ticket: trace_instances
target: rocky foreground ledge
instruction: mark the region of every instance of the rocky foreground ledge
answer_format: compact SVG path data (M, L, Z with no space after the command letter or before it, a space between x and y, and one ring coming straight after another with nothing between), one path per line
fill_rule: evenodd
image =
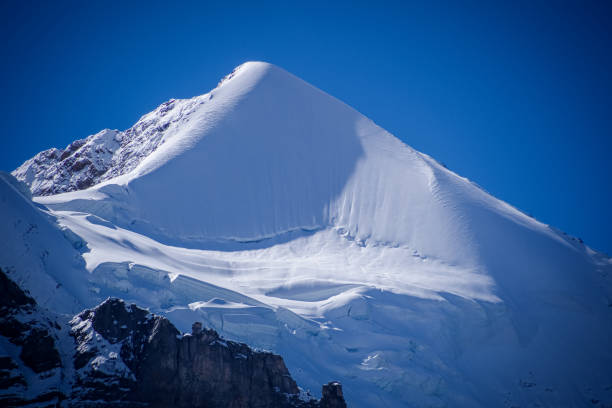
M323 386L322 397L319 401L301 390L291 377L281 357L272 353L256 351L244 344L224 340L213 330L203 329L201 323L194 323L192 333L182 334L164 317L155 315L135 305L128 305L122 299L111 298L92 309L85 310L64 324L51 312L41 310L33 299L0 271L0 287L4 296L0 301L0 406L134 407L153 407L264 408L268 407L333 408L346 407L340 383L332 382Z

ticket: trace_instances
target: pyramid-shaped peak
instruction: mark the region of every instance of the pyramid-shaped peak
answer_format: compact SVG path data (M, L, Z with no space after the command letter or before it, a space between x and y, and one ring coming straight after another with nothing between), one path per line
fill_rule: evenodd
M134 127L119 138L123 151L111 157L112 168L121 170L117 177L108 179L92 187L93 201L84 201L81 194L56 198L62 201L77 200L91 212L120 226L153 236L162 241L167 239L189 241L190 245L205 245L209 242L259 241L264 238L284 236L296 232L338 227L356 239L368 239L374 242L394 242L411 245L417 241L422 252L436 253L452 260L469 255L467 250L455 251L455 247L436 238L446 234L449 225L462 240L465 229L462 219L451 214L452 207L438 201L431 191L434 175L430 162L349 106L282 69L266 62L249 62L239 66L208 94L189 99L173 101L144 116ZM97 191L109 197L108 205L101 205ZM136 166L125 168L126 159Z

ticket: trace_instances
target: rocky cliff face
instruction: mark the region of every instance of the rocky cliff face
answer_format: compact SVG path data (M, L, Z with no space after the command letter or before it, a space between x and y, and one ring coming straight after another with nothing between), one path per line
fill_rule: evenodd
M0 406L20 406L32 404L38 406L52 406L64 399L60 387L62 372L62 361L56 343L62 328L46 313L40 311L35 301L0 270L0 340Z
M134 305L128 305L119 299L108 299L97 307L83 311L68 322L69 330L63 330L50 313L40 309L32 298L0 271L0 287L4 295L0 302L0 392L0 403L4 406L39 405L81 407L121 406L126 407L220 407L239 408L292 407L327 408L346 407L340 384L334 382L324 386L321 401L300 390L290 375L281 357L271 353L251 350L247 345L224 340L215 331L203 329L200 323L194 323L192 333L182 334L164 317L154 315Z
M215 331L203 329L199 323L195 323L191 334L182 334L164 317L152 315L134 305L127 305L119 299L109 299L94 309L84 311L71 321L73 335L78 346L75 361L78 376L73 399L88 401L97 400L101 397L135 404L145 403L153 407L271 407L320 406L316 401L300 398L300 392L280 356L264 352L255 352L246 345L223 340ZM92 406L86 402L81 406Z
M25 162L13 172L14 176L28 185L35 196L43 196L84 189L101 182L126 173L134 169L140 162L154 151L183 124L187 122L196 108L209 100L209 93L189 99L181 100L173 99L162 104L158 108L142 117L130 128L124 131L105 129L86 138L75 141L63 149L52 148L41 152Z

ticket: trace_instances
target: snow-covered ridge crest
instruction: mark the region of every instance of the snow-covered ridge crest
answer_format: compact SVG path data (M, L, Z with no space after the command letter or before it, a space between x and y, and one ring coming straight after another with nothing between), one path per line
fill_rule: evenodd
M153 111L144 115L131 127L124 131L106 129L82 139L76 140L63 149L53 148L41 152L25 162L11 173L29 186L34 196L44 196L85 189L131 171L176 132L177 128L189 121L190 115L212 97L210 93L187 99L172 99L163 103ZM237 68L219 82L218 87L234 77L241 67Z
M248 62L238 67L208 94L186 100L169 101L143 117L127 132L106 131L93 136L60 162L44 161L40 168L33 165L40 161L37 155L13 173L29 184L35 195L69 192L47 197L38 197L37 201L57 210L79 211L94 214L119 226L170 244L203 248L221 242L237 243L254 242L333 228L346 231L346 237L365 244L401 246L432 258L476 268L478 260L474 213L486 202L516 221L526 222L541 231L546 227L505 208L467 180L460 178L405 144L347 105L278 67L264 62ZM85 191L71 191L96 184Z

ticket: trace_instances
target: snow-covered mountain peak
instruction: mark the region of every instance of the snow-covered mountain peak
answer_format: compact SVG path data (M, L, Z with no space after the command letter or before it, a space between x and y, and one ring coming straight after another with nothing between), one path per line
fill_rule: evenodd
M276 66L253 61L239 66L209 93L189 99L167 101L125 131L104 131L59 150L46 150L13 172L33 190L35 205L30 204L15 181L0 176L1 205L9 221L2 224L9 239L0 255L0 267L13 267L24 282L35 282L34 275L43 270L75 299L85 305L106 296L120 296L163 314L184 331L197 318L229 337L286 354L289 369L306 384L317 385L327 376L342 379L353 398L349 406L528 406L533 400L546 406L584 406L595 400L611 403L612 260L526 215L411 148L350 107ZM41 207L58 221L61 231L40 214ZM33 247L41 260L24 262ZM76 257L78 261L69 269L61 260ZM42 296L49 291L43 286L34 286Z
M340 231L341 236L364 245L391 245L408 248L422 255L474 268L480 264L479 243L476 236L483 228L474 216L474 209L495 207L499 213L542 230L546 228L491 197L472 184L443 168L430 158L413 150L352 108L282 69L264 62L247 62L237 67L209 93L189 99L165 102L126 131L104 131L72 144L62 151L52 150L40 153L12 173L29 184L35 195L71 192L38 200L57 209L75 209L94 214L119 226L149 235L163 242L205 248L224 244L267 241L272 242L331 228Z

